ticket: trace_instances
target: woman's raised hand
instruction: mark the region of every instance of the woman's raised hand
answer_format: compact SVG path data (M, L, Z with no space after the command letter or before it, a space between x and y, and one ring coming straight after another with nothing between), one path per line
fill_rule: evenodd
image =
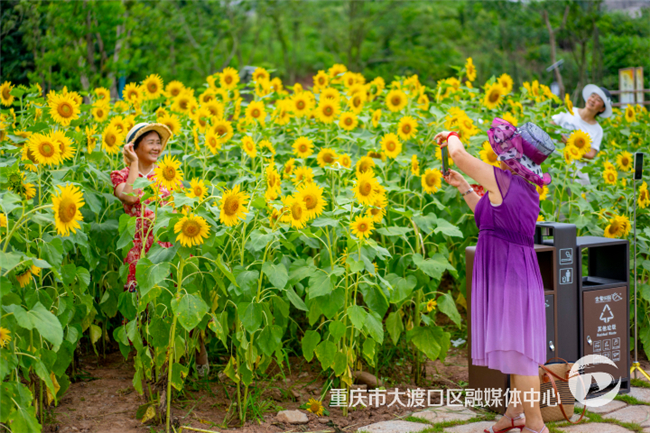
M434 140L441 146L439 147L443 147L447 145L447 138L450 133L450 131L442 131L435 135Z
M455 170L449 169L449 173L447 176L443 176L444 180L450 185L457 188L466 183L468 182L463 178L463 176Z
M134 144L135 143L131 142L125 145L123 149L123 153L125 158L129 164L137 163L138 161L138 157L133 148Z

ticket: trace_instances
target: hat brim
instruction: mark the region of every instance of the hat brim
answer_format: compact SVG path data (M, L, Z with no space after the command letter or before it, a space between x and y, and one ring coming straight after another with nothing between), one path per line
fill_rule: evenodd
M586 102L589 97L595 92L603 101L605 105L605 111L599 115L600 117L607 118L611 116L613 111L611 101L600 88L596 85L592 84L587 84L583 89L582 94L583 98Z
M165 125L160 123L152 123L138 130L131 140L134 141L141 136L151 131L155 131L160 135L162 149L161 152L164 151L168 141L171 138L172 134L171 130Z

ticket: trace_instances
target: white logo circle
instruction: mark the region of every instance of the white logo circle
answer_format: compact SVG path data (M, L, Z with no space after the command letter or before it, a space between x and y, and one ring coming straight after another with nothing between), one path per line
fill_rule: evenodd
M613 366L617 369L616 364L610 359L604 356L595 354L591 354L583 357L576 361L570 371L568 383L571 391L576 400L585 406L590 407L601 407L611 402L618 393L621 385L621 377L619 377L616 386L608 392L600 396L587 399L586 397L589 392L592 381L594 380L599 388L594 392L598 392L610 386L611 382L616 380L610 373L604 372L584 373L584 368L604 364Z

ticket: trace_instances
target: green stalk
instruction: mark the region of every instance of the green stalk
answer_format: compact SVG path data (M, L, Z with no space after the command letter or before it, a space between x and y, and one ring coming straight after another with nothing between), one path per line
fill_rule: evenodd
M168 373L167 394L166 398L167 402L166 433L170 433L171 399L172 373L175 339L175 331L177 320L177 315L174 313L170 334L170 344L168 348L168 354L167 358L168 366ZM184 259L181 256L181 258L178 270L177 283L177 295L180 293L183 279L183 270L185 263Z

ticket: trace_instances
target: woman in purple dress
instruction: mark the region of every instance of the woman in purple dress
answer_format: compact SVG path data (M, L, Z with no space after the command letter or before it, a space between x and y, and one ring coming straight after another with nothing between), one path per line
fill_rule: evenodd
M516 428L536 433L547 432L539 407L540 384L538 374L538 366L545 363L545 305L542 280L538 265L533 239L540 208L536 187L550 183L551 179L548 173L543 174L540 165L555 148L551 138L535 124L527 123L517 128L501 118L495 118L488 133L489 141L501 164L501 168L490 165L467 153L456 133L445 131L436 135L435 139L442 147L448 146L450 156L458 168L485 188L483 198L476 194L461 174L451 169L444 179L451 185L458 188L468 205L475 212L475 221L479 230L472 279L471 314L472 336L471 353L473 364L494 369L510 375L511 395L516 388L520 401L512 398L504 416L485 433L501 433Z

